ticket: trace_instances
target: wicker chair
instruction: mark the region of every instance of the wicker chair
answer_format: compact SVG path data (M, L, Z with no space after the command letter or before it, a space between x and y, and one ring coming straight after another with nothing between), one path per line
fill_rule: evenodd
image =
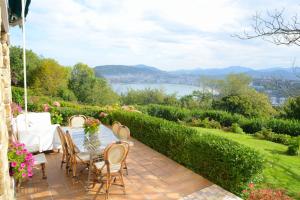
M62 129L60 128L62 127L57 127L58 132L61 143L63 153L61 161L61 169L63 166L63 164L66 164L66 168L67 170L69 166L70 154L68 151L68 146L66 140L66 135Z
M112 131L116 134L118 134L118 132L120 128L122 125L120 122L115 121L114 123L113 121L112 127Z
M129 140L130 138L130 131L128 127L123 125L119 128L118 135L118 137L120 140L125 142ZM124 168L126 172L127 176L128 174L128 170L126 160L124 162Z
M69 119L69 127L76 128L84 127L83 126L87 118L83 115L74 115L75 116L71 116Z
M120 127L118 132L118 136L120 140L125 140L125 141L130 139L130 131L128 127L123 125L121 126Z
M96 182L100 182L101 183L99 191L103 188L104 184L106 186L105 189L105 199L108 199L109 194L109 190L112 184L117 185L116 182L117 178L119 178L120 184L118 185L123 187L124 195L125 193L125 186L123 178L123 172L122 172L124 161L125 161L128 154L129 146L127 143L123 142L118 142L120 143L114 143L108 146L104 151L104 161L94 162L93 166L94 168L94 186Z
M70 165L73 175L73 177L76 177L77 165L78 164L82 164L87 166L85 167L89 167L90 159L90 155L87 153L80 153L73 142L71 136L67 130L66 135L66 142L68 147L68 151L70 154L70 162L69 160Z

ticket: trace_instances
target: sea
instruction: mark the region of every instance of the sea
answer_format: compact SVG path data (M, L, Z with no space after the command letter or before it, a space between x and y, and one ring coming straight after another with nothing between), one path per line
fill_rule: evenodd
M187 95L192 94L193 91L200 90L201 88L196 86L179 84L146 84L140 83L142 84L136 83L131 84L123 83L112 83L111 85L114 91L119 94L126 94L130 89L137 90L142 90L147 88L154 89L160 89L164 90L166 94L176 94L177 97L181 97Z

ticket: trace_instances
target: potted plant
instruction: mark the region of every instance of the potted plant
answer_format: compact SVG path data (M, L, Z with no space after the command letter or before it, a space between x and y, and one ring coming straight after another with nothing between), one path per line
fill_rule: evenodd
M99 131L99 129L100 121L97 119L90 117L85 121L83 128L84 126L84 130L85 134L93 135Z
M10 166L10 175L13 176L18 186L20 186L21 182L28 177L32 177L33 175L32 169L34 164L34 159L32 153L28 152L23 143L14 142L10 144L8 152L8 159Z

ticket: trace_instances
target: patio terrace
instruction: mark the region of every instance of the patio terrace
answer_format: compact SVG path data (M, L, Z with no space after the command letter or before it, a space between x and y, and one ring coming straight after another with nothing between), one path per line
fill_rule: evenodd
M126 195L123 194L122 188L116 186L112 186L109 198L113 200L153 200L157 199L161 200L176 199L188 200L191 199L240 199L210 182L206 179L157 152L136 140L132 139L135 145L129 150L128 161L129 175L125 175ZM61 153L48 153L46 156L48 162L46 166L47 179L42 179L41 171L38 166L34 170L35 174L33 178L23 183L17 194L17 200L27 200L34 199L38 200L69 199L104 199L103 191L99 191L99 183L91 191L86 192L84 187L87 176L87 170L84 170L79 176L79 180L75 181L69 176L67 176L65 169L60 168Z

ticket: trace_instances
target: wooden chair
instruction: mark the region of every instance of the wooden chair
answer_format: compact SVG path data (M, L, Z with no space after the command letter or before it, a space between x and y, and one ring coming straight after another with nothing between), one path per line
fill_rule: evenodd
M71 137L70 133L67 130L66 135L66 142L68 147L68 151L70 155L69 164L70 162L70 167L72 171L73 177L76 177L77 165L78 164L82 164L87 166L85 167L89 167L90 159L90 155L87 153L80 153L75 146Z
M123 172L122 172L124 161L125 161L128 154L129 146L127 143L123 142L118 142L120 143L114 143L109 145L104 151L104 161L96 162L93 164L94 174L94 186L96 182L100 182L101 184L99 191L101 190L105 183L105 199L108 199L109 194L109 190L112 184L118 185L115 183L118 177L120 182L119 186L123 186L124 195L125 193L125 186L123 178Z
M115 121L114 123L113 121L112 127L112 131L116 134L118 134L118 132L120 128L122 125L120 122Z
M66 163L66 168L67 170L69 166L70 154L68 151L68 146L66 140L66 135L62 129L60 128L62 127L57 127L58 132L61 143L63 154L62 153L61 166L62 169L64 163L65 165Z
M69 119L69 127L75 128L79 128L83 127L84 124L87 118L83 115L73 115L75 116L71 116Z
M122 141L127 142L130 138L130 131L128 127L123 125L119 128L118 134L118 138ZM127 164L125 159L124 164L124 168L126 172L127 176L128 174L128 169Z
M128 127L123 125L121 126L120 127L118 132L118 136L120 140L125 140L125 141L130 139L130 131Z

